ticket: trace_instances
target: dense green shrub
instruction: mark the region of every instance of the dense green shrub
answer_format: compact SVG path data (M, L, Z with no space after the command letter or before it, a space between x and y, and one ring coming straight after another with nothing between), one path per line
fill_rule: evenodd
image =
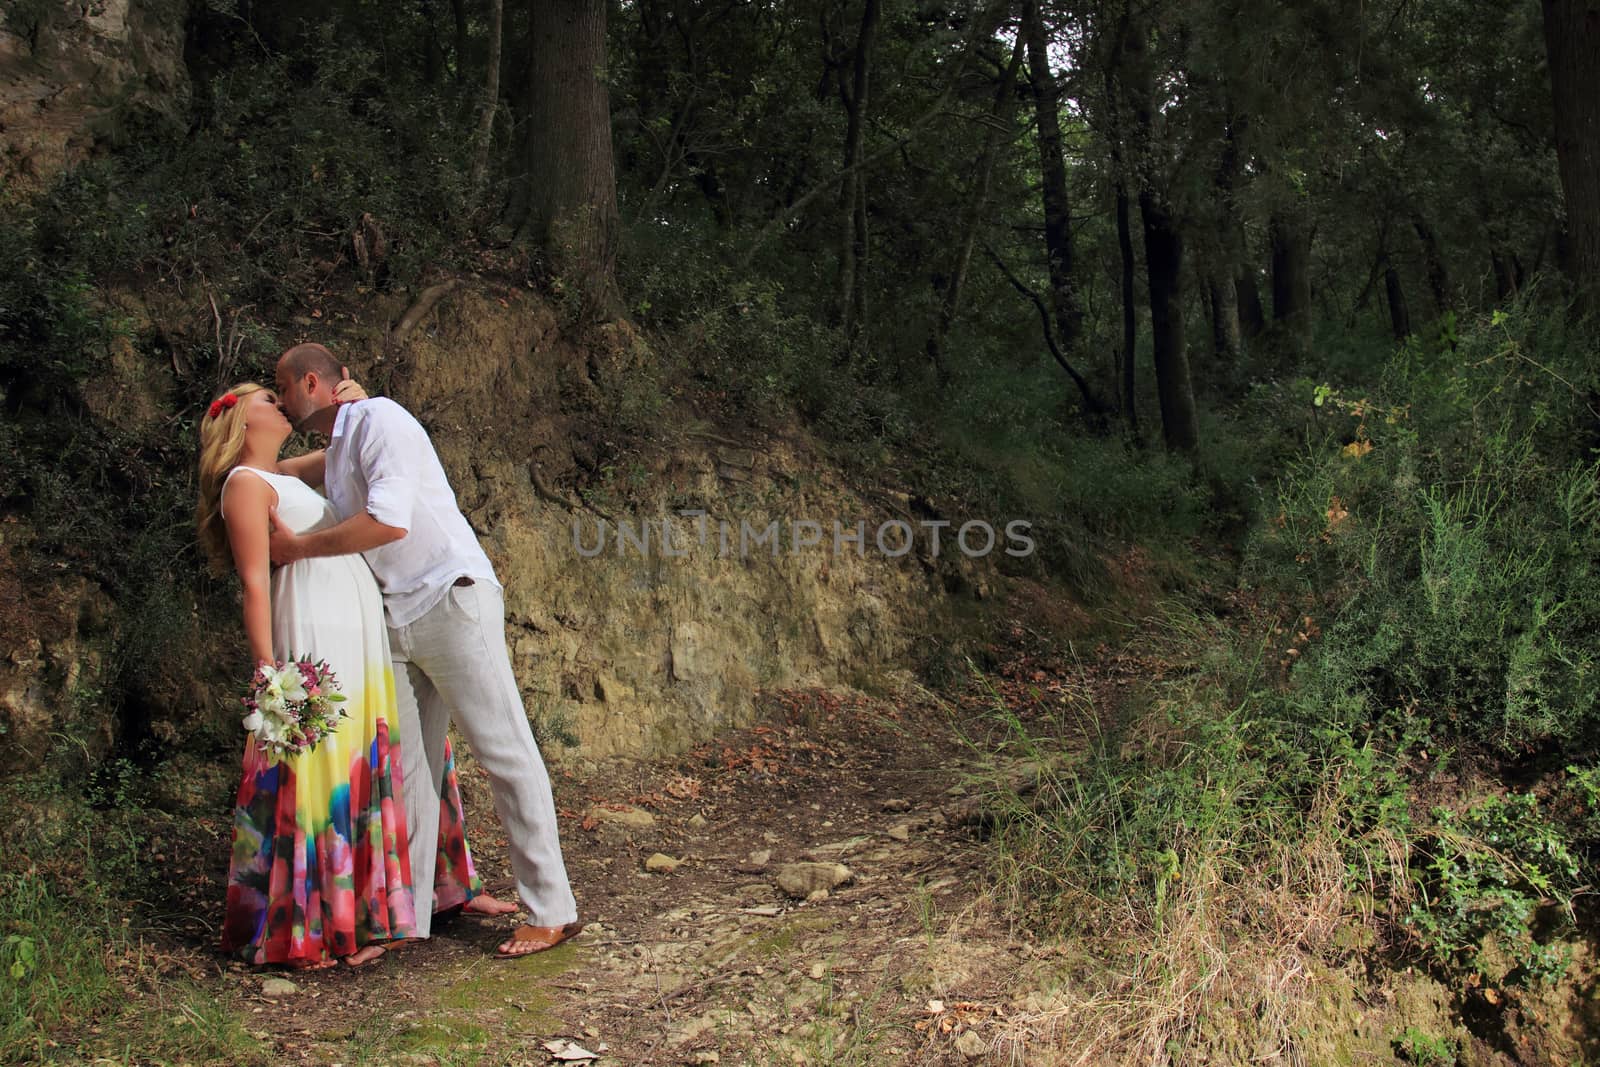
M1278 501L1246 561L1246 579L1265 588L1310 596L1332 617L1296 672L1316 703L1368 720L1396 707L1433 720L1451 737L1509 754L1592 745L1600 717L1600 677L1593 668L1600 646L1600 601L1593 596L1595 560L1600 559L1600 471L1582 446L1591 371L1580 339L1563 337L1548 318L1524 309L1464 328L1455 347L1408 344L1397 353L1379 390L1356 399L1325 388L1317 398L1331 432L1301 458L1281 481Z
M1414 868L1423 892L1406 917L1426 952L1442 967L1478 974L1495 983L1546 980L1562 975L1569 961L1567 951L1550 941L1571 931L1570 901L1581 881L1581 869L1561 828L1543 815L1536 797L1525 793L1489 797L1459 815L1443 808L1434 813L1434 826L1421 840ZM1534 933L1540 907L1554 903L1566 906L1555 910L1562 920Z

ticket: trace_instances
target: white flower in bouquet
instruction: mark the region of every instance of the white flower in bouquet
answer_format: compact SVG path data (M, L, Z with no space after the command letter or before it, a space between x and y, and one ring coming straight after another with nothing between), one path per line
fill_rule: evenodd
M243 726L246 731L251 733L255 733L260 730L264 722L264 717L260 710L253 711L243 719Z
M291 704L296 704L308 700L308 694L304 685L304 679L298 664L291 663L280 671L278 683L284 699Z

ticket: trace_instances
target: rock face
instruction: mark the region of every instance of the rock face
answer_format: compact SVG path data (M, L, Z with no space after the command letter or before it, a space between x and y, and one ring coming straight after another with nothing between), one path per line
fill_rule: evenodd
M567 745L585 757L636 756L681 750L723 728L753 722L757 689L804 686L847 687L898 664L944 591L937 573L915 552L893 558L877 552L872 533L889 515L854 496L794 435L778 440L755 435L729 446L726 431L706 432L663 411L651 433L658 444L638 452L608 480L583 469L586 442L564 412L652 358L625 324L607 327L580 347L564 336L551 309L527 290L463 287L440 304L427 328L413 334L400 360L383 351L381 338L328 339L379 387L410 408L430 430L461 504L505 585L508 640L527 706L543 746ZM865 547L833 542L835 519L848 537L858 520L866 523ZM629 433L621 424L598 443L628 457ZM804 545L811 536L802 519L821 526L820 544ZM563 484L589 484L587 504ZM755 543L774 521L778 536Z
M0 155L0 183L19 189L38 188L64 168L89 156L114 115L141 112L176 115L186 106L191 89L184 61L184 31L187 5L176 0L96 0L86 3L11 4L0 24L0 125L4 151Z
M38 765L50 744L50 735L76 716L76 704L98 692L106 662L113 606L103 592L82 578L59 582L42 595L18 580L14 564L4 549L0 548L0 629L6 634L0 655L0 769L8 772ZM114 738L108 721L102 727L79 735L90 758L104 754Z
M593 328L576 341L541 297L520 286L472 280L447 296L397 350L386 331L409 308L411 294L371 294L353 326L318 334L376 394L391 395L418 416L433 437L460 504L504 584L508 643L530 720L548 756L592 759L677 753L725 729L755 722L760 689L857 689L899 666L945 602L951 554L930 560L925 544L901 555L879 551L873 533L887 520L912 521L901 507L862 500L797 427L763 431L712 426L659 401L672 383L648 385L638 410L628 408L627 382L649 369L654 357L625 323ZM37 638L0 667L0 729L11 734L0 764L60 726L75 697L92 691L96 654L80 633L97 612L77 608L93 590L51 590L63 614L28 623ZM226 630L193 670L192 691L161 693L145 732L178 743L198 716L215 717L239 684L229 666L245 659L236 609L224 603ZM173 390L167 367L130 349L110 370L117 395L139 399L108 408L103 417L125 423L157 418ZM169 325L183 316L167 294L109 294L130 317ZM120 617L138 606L118 604L100 613ZM282 331L281 344L304 339Z

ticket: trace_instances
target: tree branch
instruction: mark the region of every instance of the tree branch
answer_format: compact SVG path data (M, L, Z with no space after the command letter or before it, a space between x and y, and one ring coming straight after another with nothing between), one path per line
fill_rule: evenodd
M1045 339L1052 356L1073 381L1082 395L1086 410L1090 412L1097 412L1102 409L1086 380L1071 366L1058 347L1051 326L1051 316L1048 308L1039 294L1024 283L1010 270L988 243L984 241L984 249L989 258L1010 284L1033 303L1040 315Z

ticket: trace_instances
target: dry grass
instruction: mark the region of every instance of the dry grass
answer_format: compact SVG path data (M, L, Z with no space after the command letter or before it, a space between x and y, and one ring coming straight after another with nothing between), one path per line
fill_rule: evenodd
M1362 921L1371 896L1352 892L1332 794L1319 798L1313 816L1319 832L1301 845L1283 841L1265 861L1243 870L1230 856L1228 840L1196 840L1177 850L1185 857L1161 910L1150 900L1130 897L1104 906L1083 925L1087 928L1116 929L1116 936L1101 939L1109 965L1094 984L1062 990L1046 1009L1010 1016L999 1042L1012 1063L1110 1064L1115 1063L1304 1063L1304 1037L1322 1022L1312 987L1336 947L1336 934L1349 923ZM1384 833L1373 841L1382 869L1369 873L1392 887L1406 887L1404 841Z
M1035 1008L1011 1014L997 1046L1014 1064L1317 1063L1316 1034L1330 1026L1320 985L1354 945L1369 944L1382 917L1373 914L1375 899L1392 911L1409 904L1408 845L1403 835L1374 826L1371 792L1351 786L1368 769L1359 751L1336 748L1296 760L1282 755L1287 733L1253 697L1263 687L1263 641L1177 609L1147 622L1143 637L1115 654L1156 665L1115 713L1094 700L1095 685L1059 687L1084 697L1068 702L1057 725L1024 723L997 701L994 716L1008 728L1007 749L1052 772L1033 792L1018 792L998 771L986 791L997 821L997 897L1010 912L1087 950L1094 963ZM1070 737L1089 737L1092 749L1066 761L1051 753Z

